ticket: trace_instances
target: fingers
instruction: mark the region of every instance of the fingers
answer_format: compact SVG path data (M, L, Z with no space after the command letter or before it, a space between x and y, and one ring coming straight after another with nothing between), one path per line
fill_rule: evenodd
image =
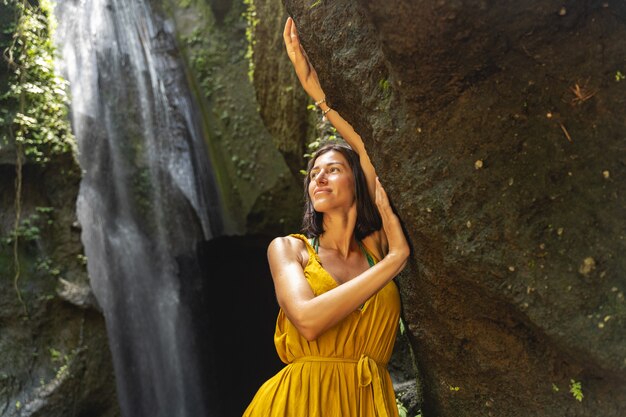
M386 192L382 186L378 177L376 179L376 202L381 216L383 229L384 230L387 243L388 253L393 253L405 259L409 256L410 250L399 219L393 210L390 203Z
M386 193L380 182L378 177L376 177L376 193L375 195L376 203L379 207L381 210L385 209L390 206L387 194Z
M390 227L396 222L397 218L392 208L390 203L386 192L380 183L379 179L376 177L376 194L375 198L377 207L382 219L384 229L386 230Z
M290 16L286 21L283 33L283 37L285 45L288 46L291 44L290 34L291 30L292 20Z
M288 56L293 62L295 58L294 56L295 50L292 43L291 34L291 28L293 24L293 20L289 17L286 22L285 27L283 33L283 37Z
M323 96L317 75L308 58L299 40L299 37L294 20L290 17L286 20L283 36L288 56L295 70L297 76L305 91L311 96L319 97Z
M292 42L294 41L298 42L298 35L295 23L291 17L289 17L290 22L291 20L290 31L290 36L292 40Z
M285 23L285 27L283 33L283 37L288 56L294 65L298 60L298 53L302 53L295 24L292 18L290 16Z

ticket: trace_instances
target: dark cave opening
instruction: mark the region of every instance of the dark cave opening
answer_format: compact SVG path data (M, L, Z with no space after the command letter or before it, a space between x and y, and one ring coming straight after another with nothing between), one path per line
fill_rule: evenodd
M198 251L202 280L200 301L195 307L194 316L198 321L199 348L202 353L202 366L207 384L207 397L218 403L209 405L211 410L219 410L220 417L241 416L261 384L281 369L284 364L279 360L273 342L274 329L278 308L266 255L266 251L271 238L260 236L235 236L217 238L201 244Z

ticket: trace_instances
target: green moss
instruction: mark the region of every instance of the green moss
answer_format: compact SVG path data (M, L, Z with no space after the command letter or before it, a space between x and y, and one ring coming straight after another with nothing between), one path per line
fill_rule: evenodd
M189 54L189 60L193 71L196 76L204 97L210 97L216 92L223 88L215 76L216 71L220 68L220 65L226 52L210 48L207 44L206 36L211 36L201 29L198 28L193 31L191 35L182 37L182 40Z
M151 175L149 169L145 167L138 167L135 173L132 177L133 197L137 207L142 216L151 217L152 205L154 199L153 194L153 186L151 180Z
M382 93L384 98L388 98L390 96L391 92L391 84L389 80L385 78L384 78L380 80L379 81L379 87Z

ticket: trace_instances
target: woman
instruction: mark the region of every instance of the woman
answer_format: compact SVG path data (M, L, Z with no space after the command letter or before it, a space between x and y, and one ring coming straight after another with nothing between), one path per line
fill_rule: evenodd
M275 342L280 358L288 365L261 387L245 412L244 417L261 416L327 417L342 416L398 416L395 399L386 364L392 352L399 316L399 298L397 289L392 280L403 268L409 254L409 248L397 217L391 209L387 196L378 179L360 137L342 117L328 106L316 73L308 61L299 41L294 22L290 17L285 24L284 39L288 54L303 87L350 146L332 145L321 148L310 161L305 182L305 207L304 230L310 236L293 235L274 239L268 249L268 257L280 310L276 325Z

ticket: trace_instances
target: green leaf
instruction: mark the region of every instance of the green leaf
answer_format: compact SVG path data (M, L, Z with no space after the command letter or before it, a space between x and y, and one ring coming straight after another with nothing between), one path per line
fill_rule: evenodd
M581 402L584 397L582 390L582 385L580 381L576 381L572 378L570 381L570 389L569 391L577 401Z

